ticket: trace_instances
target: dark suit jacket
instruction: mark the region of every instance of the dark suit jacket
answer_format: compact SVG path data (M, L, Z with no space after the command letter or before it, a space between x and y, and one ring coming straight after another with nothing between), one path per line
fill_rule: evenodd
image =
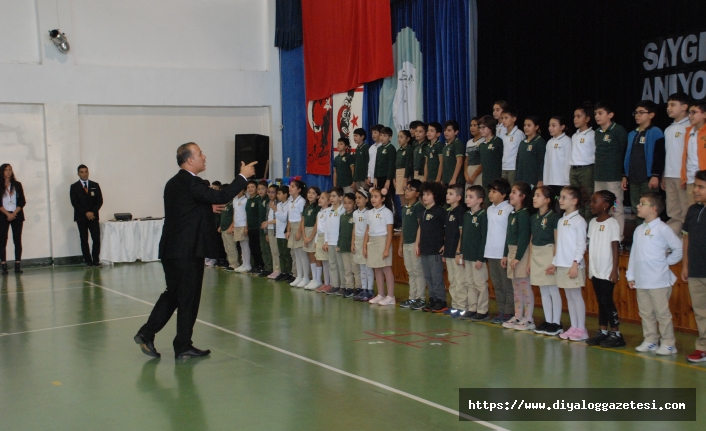
M89 179L88 182L89 193L85 193L82 182L80 180L70 186L70 195L71 203L74 208L74 221L87 221L86 212L92 212L98 221L99 217L99 209L102 207L103 201L102 193L99 184Z
M22 185L20 182L15 182L11 184L15 190L16 196L16 206L22 208L22 210L17 216L16 220L23 221L25 220L24 209L26 205L26 200ZM5 215L0 212L0 216L5 217ZM0 207L3 205L0 201Z
M211 189L204 180L182 169L167 182L164 191L165 220L160 244L159 255L160 259L164 259L218 257L220 249L218 245L222 240L214 226L212 204L224 204L233 200L247 185L247 181L240 175L231 182L229 186L220 191Z

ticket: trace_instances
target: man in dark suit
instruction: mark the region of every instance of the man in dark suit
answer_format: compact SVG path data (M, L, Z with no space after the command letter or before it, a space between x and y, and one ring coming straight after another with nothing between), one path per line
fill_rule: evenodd
M134 339L147 356L160 357L154 346L154 337L166 324L177 309L177 334L173 341L176 359L196 358L208 355L211 351L194 348L191 338L199 307L204 270L204 257L218 255L218 244L221 240L213 226L213 213L218 205L230 202L247 184L246 178L255 175L254 164L241 164L240 175L221 191L212 189L197 174L205 170L206 157L197 144L191 142L180 146L177 150L177 162L181 170L167 182L164 191L165 220L160 245L159 254L163 267L167 286L154 307L146 324L141 327Z
M99 184L93 181L89 181L89 169L83 164L78 167L78 175L80 180L70 186L70 195L71 203L74 208L74 220L77 224L80 236L82 253L87 266L101 267L99 256L100 252L100 239L99 210L104 202ZM89 231L92 241L93 249L91 253L91 250L88 243L88 235Z

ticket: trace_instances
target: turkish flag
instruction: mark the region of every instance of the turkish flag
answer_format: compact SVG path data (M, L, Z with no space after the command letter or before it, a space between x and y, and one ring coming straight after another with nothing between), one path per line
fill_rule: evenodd
M319 100L329 97L333 94L345 92L364 83L390 76L394 74L391 33L391 16L389 0L302 0L302 8L306 94L306 100Z
M307 136L307 155L306 172L309 174L326 175L331 175L331 162L333 146L332 142L334 125L333 120L332 96L319 100L307 102L307 115L308 119Z

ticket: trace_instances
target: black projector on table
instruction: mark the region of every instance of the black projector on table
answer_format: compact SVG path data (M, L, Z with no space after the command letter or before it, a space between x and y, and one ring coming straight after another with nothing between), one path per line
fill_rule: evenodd
M115 213L114 216L115 220L118 221L131 221L132 219L132 214L130 213Z

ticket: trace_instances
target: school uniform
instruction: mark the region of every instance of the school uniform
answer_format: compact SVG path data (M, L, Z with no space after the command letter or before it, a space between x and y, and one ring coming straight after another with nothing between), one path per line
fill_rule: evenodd
M635 229L626 276L629 283L633 280L637 295L638 307L643 329L644 341L671 347L675 345L672 317L669 307L669 300L676 277L668 266L678 263L682 258L682 242L666 224L658 218L649 223L643 223ZM666 254L671 248L671 254Z
M521 181L530 184L533 188L537 186L538 182L543 181L543 172L545 160L546 146L546 141L539 135L537 135L531 140L524 139L520 144L517 155L517 164L515 180L517 182Z
M392 142L377 148L377 154L376 158L374 176L377 183L377 187L381 189L385 187L385 183L389 180L391 185L394 180L395 175L396 150Z
M659 192L659 188L649 188L649 181L653 178L660 179L664 169L665 144L663 132L657 127L651 125L644 130L632 130L628 136L628 143L624 163L624 171L629 183L630 200L632 209L636 213L641 194L648 192ZM636 217L638 224L642 223L643 219Z
M324 241L328 246L328 251L329 269L331 280L331 286L334 288L340 288L345 282L345 276L342 255L336 250L340 231L340 216L345 213L344 207L341 203L336 209L332 207L328 213L325 232Z
M665 166L663 175L666 197L666 208L667 214L670 218L666 224L678 235L681 234L682 227L689 207L689 201L686 189L681 189L681 176L682 158L684 154L686 129L690 124L688 116L678 122L674 121L671 125L666 128L664 132L665 140Z
M420 231L419 240L419 247L425 281L429 289L429 298L440 301L445 301L446 297L445 286L443 276L443 263L441 255L441 249L444 244L444 235L445 229L446 211L438 205L435 205L430 208L426 208L419 213L419 226Z
M238 260L239 256L233 234L228 233L227 231L233 223L233 200L225 205L224 209L220 214L220 228L221 236L224 246L229 264L230 268L237 268L239 265Z
M289 210L292 202L289 199L284 202L279 202L277 205L277 211L274 213L276 222L275 233L279 255L280 265L280 271L285 274L291 273L292 269L292 259L291 254L286 237L286 230Z
M437 141L428 145L425 149L426 171L426 181L435 182L437 177L440 164L439 156L442 154L443 150L444 144L437 140Z
M320 209L317 215L317 230L315 242L315 259L318 261L329 261L328 253L323 250L323 246L325 242L325 235L329 213L330 213L331 209L330 207L324 208L319 207Z
M353 260L353 254L351 249L352 237L355 224L353 218L353 211L340 215L340 226L338 242L339 253L343 262L344 282L342 286L347 289L360 288L361 286L360 269L359 265L355 264Z
M506 315L510 315L514 314L514 296L512 283L507 276L507 270L501 267L501 262L504 250L509 216L514 209L508 201L504 201L497 205L494 204L487 208L488 231L486 236L492 240L486 242L484 252L484 256L488 261L489 269L495 292L498 308L498 312Z
M595 132L592 128L588 128L584 131L577 131L571 138L572 142L570 178L570 185L584 188L588 196L592 195L594 191L594 177L595 155ZM592 216L588 202L586 202L581 209L581 214L585 220L590 220Z
M594 181L594 190L608 190L615 194L617 198L617 204L612 213L613 219L614 217L620 226L621 242L623 237L624 227L625 222L622 183L623 169L623 159L627 146L627 131L621 126L613 122L606 130L596 128L594 138L596 147L595 152Z
M416 243L416 239L419 226L419 216L424 208L420 201L415 201L414 203L403 207L402 214L402 244L404 264L409 276L409 299L420 299L424 297L425 283L421 257L416 255L415 249Z
M481 137L475 141L471 139L467 142L465 150L466 150L467 164L468 165L467 172L467 176L472 176L481 164L480 149L480 144L485 142L485 138ZM483 173L481 172L475 179L475 181L471 184L466 184L466 188L475 185L482 185L482 181Z
M407 183L407 179L412 178L414 169L413 168L413 150L409 144L407 146L399 148L396 152L394 185L396 194L400 195L404 193L404 188Z
M474 213L470 210L466 212L463 217L461 247L461 257L464 261L463 272L461 279L461 297L465 291L466 299L466 310L480 314L488 314L488 270L484 254L488 229L487 210L481 209ZM475 268L476 262L483 262L480 269Z
M267 221L267 213L270 201L269 197L266 195L260 199L258 215L258 227L260 247L265 272L269 273L273 273L273 265L270 248L267 236L267 229L262 229L261 226L263 222Z
M503 148L502 171L502 177L507 179L512 185L515 182L517 155L520 143L527 137L524 134L516 125L513 129L505 133L499 135L503 142L504 148Z
M288 247L292 250L303 247L303 237L298 240L296 238L296 233L299 229L299 225L302 219L302 214L306 202L303 196L298 196L295 200L290 196L292 203L289 208L288 219L290 226L290 234L288 242Z
M245 228L247 225L247 214L246 210L248 197L244 194L241 198L236 197L233 201L233 207L234 211L233 218L234 232L233 234L235 242L239 242L244 240L248 240L248 238L245 234Z
M351 167L354 166L355 156L346 151L344 154L339 153L334 160L334 167L336 174L336 186L343 188L345 193L349 193L353 191L351 185L353 182L353 173Z
M614 283L609 279L613 269L613 262L612 243L620 240L619 224L614 218L610 217L599 223L595 217L590 221L588 230L589 246L589 277L591 278L599 308L599 325L614 328L619 326L618 312L613 300Z
M560 136L552 138L547 142L543 175L543 184L552 186L557 196L561 188L570 184L570 173L571 139L563 133Z
M420 142L415 140L412 145L413 155L413 177L418 180L423 181L424 173L426 148L430 145L428 140L424 139L424 140Z
M275 212L268 206L267 218L268 224L267 229L267 239L270 247L273 270L273 272L280 273L281 269L279 254L279 249L277 241L276 230L276 224ZM273 221L274 219L275 223L268 223Z
M531 263L530 284L538 286L555 286L557 283L555 274L547 275L545 270L551 265L554 256L555 242L555 234L560 217L553 210L549 210L544 214L536 214L531 217L531 240L532 250L530 258Z
M444 241L444 250L443 255L446 260L446 265L449 282L449 291L452 301L451 308L458 310L467 310L467 292L462 288L463 268L459 263L459 259L461 255L457 253L458 246L460 239L465 207L459 204L454 208L447 208L446 215Z
M363 245L364 237L367 227L367 215L368 209L364 208L363 210L355 210L353 214L353 219L355 227L354 232L355 237L354 242L355 247L354 262L359 265L367 265L367 259L363 255Z
M391 210L384 206L378 209L374 208L367 212L368 235L367 252L367 265L371 268L383 268L392 266L392 243L390 242L389 250L387 258L383 258L388 231L387 226L393 224L393 215ZM379 286L381 292L383 287Z
M688 236L688 285L693 309L698 331L698 337L696 341L696 350L706 351L706 212L703 204L698 203L693 205L688 209L683 227L683 234Z
M487 142L480 143L479 148L480 157L483 170L482 184L487 194L488 186L492 181L502 177L502 161L504 152L503 151L504 145L502 140L495 135L492 139ZM486 196L486 202L488 202L488 198Z
M586 249L586 234L587 228L585 219L580 215L578 210L568 213L559 220L557 230L557 237L556 254L553 259L552 263L556 266L556 275L558 287L567 289L574 288L580 288L585 286L585 280L586 274L584 256ZM573 279L569 277L568 273L574 262L578 263L578 277Z
M376 142L369 145L368 150L368 155L367 180L368 178L372 184L375 177L375 172L377 155L378 149L382 144Z
M507 274L509 279L517 279L528 278L527 268L529 261L529 253L527 253L530 240L531 226L531 217L526 207L519 210L513 210L508 218L508 222L504 253L504 257L507 257ZM516 258L519 262L513 270L510 264Z
M354 166L354 171L353 178L358 188L362 188L366 187L365 182L368 172L368 165L370 156L369 151L371 146L366 143L363 143L355 149Z
M264 268L264 262L260 245L260 234L259 236L260 227L258 223L259 219L259 208L262 200L259 195L255 195L247 200L246 208L248 232L247 236L249 241L249 245L251 252L252 268Z
M453 177L458 159L465 157L465 147L460 139L455 139L454 141L445 144L442 153L443 157L442 174L442 184L449 185ZM459 172L455 182L462 184L464 179L462 170Z
M314 230L319 212L321 211L321 207L316 204L314 205L306 205L302 214L302 218L304 223L304 231L305 239L311 237L314 235L312 240L308 244L304 243L304 251L308 253L315 253L316 249L316 234Z

